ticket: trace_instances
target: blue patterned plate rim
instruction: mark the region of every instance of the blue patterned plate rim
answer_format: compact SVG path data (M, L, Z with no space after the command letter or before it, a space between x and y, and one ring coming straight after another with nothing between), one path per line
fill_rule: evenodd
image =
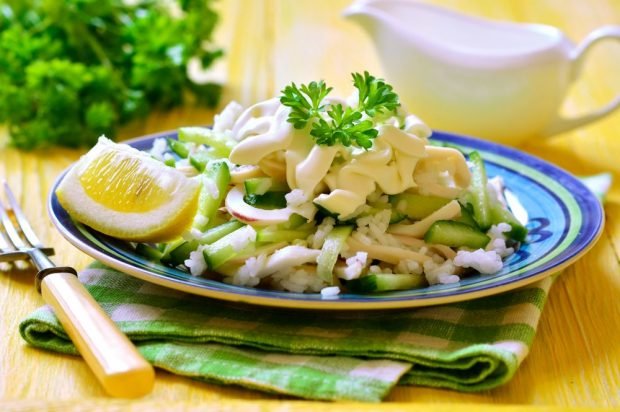
M530 284L560 271L575 261L590 249L601 235L604 223L604 214L600 202L590 190L574 176L553 164L510 147L471 137L436 131L431 138L438 144L458 147L465 152L476 150L480 152L487 166L489 176L499 175L505 180L507 188L521 199L530 217L528 242L514 255L508 258L502 271L495 275L474 275L463 278L459 283L447 285L435 285L419 289L368 295L344 293L332 298L324 298L319 294L307 294L257 289L232 285L191 275L184 271L148 261L135 253L129 244L103 235L72 220L58 202L54 192L68 169L59 176L53 186L48 199L48 211L53 223L67 240L83 252L115 269L149 282L185 292L223 300L275 307L336 310L355 309L389 309L428 306L463 301L497 294ZM176 137L176 131L169 131L137 138L124 142L140 150L148 150L156 138Z

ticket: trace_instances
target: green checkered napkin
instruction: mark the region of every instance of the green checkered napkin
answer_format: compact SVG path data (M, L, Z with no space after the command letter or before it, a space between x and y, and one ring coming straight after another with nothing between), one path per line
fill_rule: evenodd
M311 399L334 400L380 401L397 384L442 387L465 391L477 391L492 388L509 381L529 351L552 279L547 279L526 288L487 298L447 305L397 311L342 312L302 311L239 305L185 294L148 283L115 271L100 264L95 264L80 274L80 279L117 324L137 345L144 356L157 367L185 376L204 381L239 385L259 390ZM63 353L78 354L49 307L45 305L20 323L20 333L27 342L35 346Z

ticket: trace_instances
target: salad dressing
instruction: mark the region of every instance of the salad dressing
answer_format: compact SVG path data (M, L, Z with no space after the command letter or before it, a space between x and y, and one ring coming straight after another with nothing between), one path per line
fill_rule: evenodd
M264 172L273 176L272 163L277 161L276 153L282 153L285 171L277 175L285 179L291 190L300 189L306 198L326 207L343 218L353 216L366 202L368 196L378 188L388 195L400 193L423 186L429 194L452 198L469 185L469 171L463 157L458 151L448 148L437 148L427 145L431 130L419 119L411 114L403 118L393 117L394 124L383 124L378 127L378 134L369 150L338 145L328 146L314 145L307 133L298 133L287 120L291 109L280 104L279 99L272 99L250 107L234 119L231 133L240 142L231 150L230 161L240 165L256 165L266 164L265 158L269 157L269 169ZM318 193L327 187L330 193Z

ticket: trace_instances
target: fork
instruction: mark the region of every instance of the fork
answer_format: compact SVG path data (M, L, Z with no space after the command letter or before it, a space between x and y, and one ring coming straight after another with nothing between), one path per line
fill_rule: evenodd
M77 273L72 267L57 267L47 256L53 254L53 249L43 247L20 207L6 181L2 184L8 203L8 208L0 200L0 245L0 262L18 261L28 259L40 270L35 277L35 288L42 296L45 302L50 305L72 341L107 393L112 396L130 398L143 396L150 392L154 383L154 371L152 366L145 360L127 337L117 327L78 280Z

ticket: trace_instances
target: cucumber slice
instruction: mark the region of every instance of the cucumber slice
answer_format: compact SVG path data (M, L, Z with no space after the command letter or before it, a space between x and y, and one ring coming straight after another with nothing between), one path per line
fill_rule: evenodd
M463 223L473 227L477 229L479 229L478 225L473 216L473 209L470 203L466 205L460 204L461 208L461 214L458 218L454 219L455 221Z
M228 158L232 149L235 145L235 141L228 137L226 134L215 132L211 129L202 127L184 127L179 129L178 136L179 140L183 142L192 142L206 145L212 147L217 157L224 158Z
M217 189L217 196L214 197L212 192L205 182L202 186L199 197L197 215L205 218L195 219L193 226L202 231L214 226L213 221L217 211L225 199L230 181L230 173L227 163L223 161L215 161L208 164L204 172L204 179L210 179Z
M139 243L136 245L135 252L138 254L145 257L150 260L157 262L161 259L163 255L162 251L155 247L143 243Z
M497 201L494 202L491 202L491 218L493 224L498 224L504 222L511 226L511 231L506 234L509 238L522 243L526 239L528 231L526 227L521 224L510 211L506 209Z
M406 219L407 215L403 213L397 211L393 209L391 213L389 224L394 224L399 223Z
M470 200L473 207L473 214L474 218L482 230L487 230L492 225L490 206L490 201L487 188L487 183L488 181L485 167L482 158L478 152L474 151L469 154L469 159L473 166L471 171L472 177L470 187Z
M261 209L271 210L276 209L281 209L286 208L287 202L285 196L288 192L284 191L274 192L276 191L270 191L260 195L244 195L244 201L248 204Z
M334 219L338 220L339 214L331 211L331 210L326 207L320 202L315 199L314 204L317 207L319 216L330 217L334 218Z
M231 233L244 226L244 224L236 220L232 220L214 227L210 229L202 235L201 243L208 244L214 243L223 237Z
M191 165L197 170L202 173L205 169L207 165L210 160L214 160L214 158L207 150L202 150L189 155L188 159Z
M451 199L443 198L435 196L427 196L409 193L402 193L396 195L390 196L389 200L396 211L404 214L411 219L416 220L420 220L425 218L451 201Z
M345 244L347 239L353 230L353 226L338 226L331 230L326 237L322 248L317 260L317 275L329 284L333 284L334 282L333 270L339 255Z
M434 244L439 244L451 247L467 247L473 249L477 249L486 247L490 240L489 236L477 229L467 224L459 222L446 220L441 220L432 224L424 236L425 243Z
M230 233L211 244L207 245L203 252L205 260L209 269L213 270L227 261L242 253L247 253L247 251L255 247L255 241L251 241L245 246L237 250L233 245L237 243L245 241L251 235L250 231L255 233L253 228L250 226L244 226Z
M308 220L302 216L295 213L292 213L288 221L280 224L279 223L278 228L283 229L295 229L309 222L308 221Z
M190 241L181 240L180 242L172 243L169 249L164 251L161 259L162 263L175 267L184 263L186 259L188 259L192 251L196 250L199 245L199 242L194 240Z
M291 242L298 239L305 239L312 233L312 229L304 230L283 229L265 228L257 231L256 241L265 243L268 242Z
M165 158L164 163L166 165L174 168L176 165L176 161L174 157L170 156L170 157Z
M173 152L181 158L187 158L189 154L189 149L186 144L175 139L167 138L166 140L168 146L172 152Z
M402 221L407 218L406 214L400 212L393 208L391 203L386 204L369 204L370 207L363 212L359 214L360 215L355 218L373 215L381 211L386 209L390 209L391 213L390 218L390 224L398 223Z
M287 184L283 182L275 180L270 177L259 177L255 178L250 178L244 181L244 187L246 195L263 195L269 191L276 192L289 192L290 190Z
M346 285L351 292L360 293L368 293L399 290L405 290L423 287L428 284L424 275L412 274L372 274L348 281Z

